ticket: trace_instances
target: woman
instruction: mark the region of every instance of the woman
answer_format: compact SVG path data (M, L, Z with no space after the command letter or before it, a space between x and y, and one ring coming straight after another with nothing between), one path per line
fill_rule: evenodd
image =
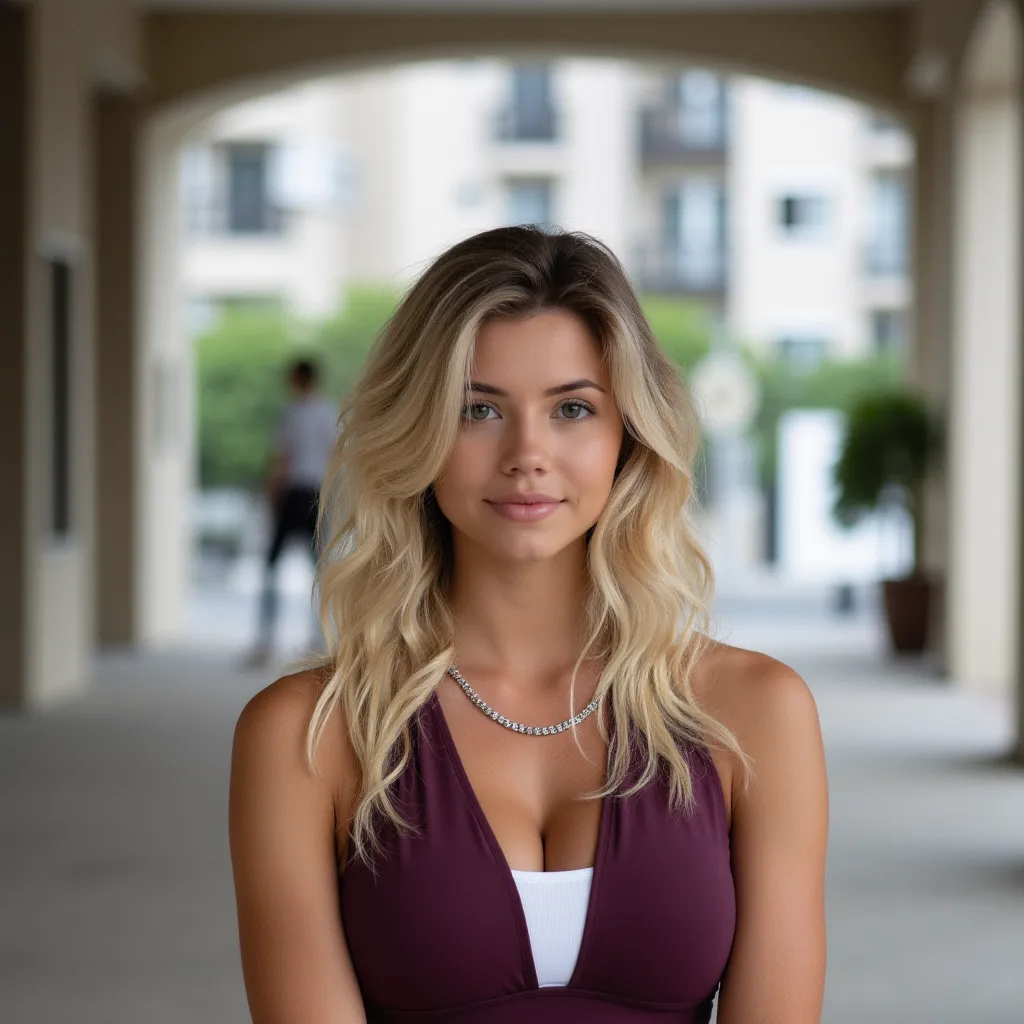
M803 680L776 660L713 642L706 631L712 573L687 520L699 425L677 372L659 347L619 264L607 249L586 236L507 227L470 238L441 255L412 289L380 337L349 403L323 498L331 533L319 577L329 665L281 679L252 699L239 718L233 751L230 827L244 975L254 1024L428 1021L478 1023L708 1021L717 991L719 1024L809 1024L820 1017L825 959L823 880L827 825L825 769L815 704Z

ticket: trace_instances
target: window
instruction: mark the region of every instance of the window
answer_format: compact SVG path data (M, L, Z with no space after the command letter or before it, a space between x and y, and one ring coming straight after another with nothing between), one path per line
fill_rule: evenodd
M872 108L869 115L869 127L872 132L880 134L884 134L896 132L903 133L904 129L902 123L894 117L886 112Z
M905 350L908 338L908 329L906 313L902 310L874 310L871 314L871 335L874 348L877 353L898 353Z
M721 284L725 271L726 201L723 183L715 178L694 176L687 179L665 193L662 202L662 219L665 271L671 279L692 288L711 288Z
M510 180L507 185L507 218L510 225L531 224L545 225L553 223L553 186L550 179Z
M213 149L208 144L186 148L182 154L180 168L181 197L186 229L190 234L205 234L211 231L215 224L216 192L216 163Z
M873 177L871 193L870 236L868 251L868 272L877 275L901 275L906 273L908 264L908 243L907 236L908 208L907 185L903 174L896 172L880 172Z
M499 135L505 139L521 141L553 141L556 136L556 120L553 100L552 75L550 65L515 65L511 70L509 104L502 113Z
M828 340L820 336L799 334L791 334L777 338L776 349L780 357L796 371L813 372L827 355L830 346Z
M819 238L823 236L828 226L830 204L826 196L815 194L787 194L780 198L778 204L778 223L783 232L790 238Z
M71 532L71 458L72 436L71 407L71 369L72 351L71 330L72 274L71 264L65 259L51 259L48 264L51 411L50 458L51 483L50 506L50 531L58 537L65 537Z
M697 149L710 149L725 144L725 88L722 79L713 73L702 70L689 70L674 80L673 105L677 113L678 127L681 140L690 147Z
M282 226L279 211L270 201L268 184L271 146L261 143L233 143L225 146L227 173L227 231L232 234L266 234L279 232Z

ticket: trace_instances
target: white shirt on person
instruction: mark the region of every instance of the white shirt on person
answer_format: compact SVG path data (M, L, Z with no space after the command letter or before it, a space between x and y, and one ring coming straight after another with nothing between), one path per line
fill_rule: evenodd
M338 433L338 414L335 405L327 398L315 393L290 401L281 413L274 436L274 449L283 456L286 462L286 482L289 487L317 489L321 486Z

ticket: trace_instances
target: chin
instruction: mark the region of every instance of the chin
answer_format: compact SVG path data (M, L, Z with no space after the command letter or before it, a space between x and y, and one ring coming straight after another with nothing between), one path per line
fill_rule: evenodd
M495 559L509 562L526 564L548 560L556 556L561 550L560 546L545 542L539 538L531 541L521 541L517 543L487 545L492 555Z
M582 540L582 537L556 537L536 535L531 537L527 536L492 538L491 543L484 544L495 558L514 563L525 564L550 560L555 558Z

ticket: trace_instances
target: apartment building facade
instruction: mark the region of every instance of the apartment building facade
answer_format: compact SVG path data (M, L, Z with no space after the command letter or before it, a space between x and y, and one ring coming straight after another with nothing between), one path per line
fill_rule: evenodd
M641 291L690 299L710 306L731 338L808 367L827 355L843 357L902 348L909 334L908 183L913 154L909 138L895 123L848 100L802 88L693 68L657 68L620 61L575 59L530 63L475 59L408 65L315 82L221 112L187 151L182 164L186 234L184 277L194 328L207 324L216 308L236 302L275 302L301 315L319 316L333 308L350 282L409 283L432 257L459 238L501 223L537 222L590 231L618 252Z

